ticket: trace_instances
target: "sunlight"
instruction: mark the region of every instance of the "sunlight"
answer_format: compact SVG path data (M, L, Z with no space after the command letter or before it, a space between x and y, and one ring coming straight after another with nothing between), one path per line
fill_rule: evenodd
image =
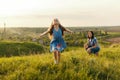
M52 1L54 2L52 2L49 0L1 0L0 3L0 17L12 16L26 14L33 13L35 11L43 11L47 9L47 10L51 8L55 8L53 7L58 5L55 5L55 1L54 3L55 0Z
M31 14L35 13L36 14L35 12L37 11L38 12L43 12L43 14L49 13L48 11L56 9L66 8L64 7L68 6L72 4L72 2L67 0L66 1L62 0L1 0L0 3L0 16L4 17L5 16L13 16L18 15Z
M63 22L65 26L80 26L99 25L119 25L120 18L120 4L119 6L120 1L118 0L0 0L0 27L2 27L3 23L6 22L7 24L7 26L22 26L20 25L27 26L46 26L51 22L51 18L52 19L55 17L59 18L61 22Z

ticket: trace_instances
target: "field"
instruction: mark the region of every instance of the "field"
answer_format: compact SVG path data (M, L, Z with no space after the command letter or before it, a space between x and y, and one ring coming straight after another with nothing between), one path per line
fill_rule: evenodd
M53 62L53 54L48 54L48 53L40 55L33 55L20 57L2 58L0 60L0 76L1 80L119 80L120 78L120 49L119 51L120 46L119 45L115 45L108 48L102 48L99 57L97 57L93 55L89 56L85 51L83 48L77 48L77 50L74 50L74 49L70 51L64 52L60 55L62 55L61 63L59 65L55 65Z
M54 63L53 54L49 53L49 41L50 41L47 36L47 34L45 37L41 38L38 37L39 33L43 32L46 28L45 29L29 28L10 28L6 30L8 31L2 32L1 31L0 39L0 67L0 80L119 80L120 78L120 48L119 39L117 43L115 40L120 38L119 27L103 27L98 28L94 27L90 28L79 28L75 27L77 28L69 28L71 29L76 33L71 36L71 35L66 33L64 37L66 42L68 46L61 54L61 60L60 64L56 65ZM92 55L88 55L84 49L83 50L83 46L86 41L86 33L88 30L92 30L95 32L95 36L97 37L101 47L101 49L99 53L99 56ZM3 29L0 30L2 31ZM36 37L38 38L33 38Z

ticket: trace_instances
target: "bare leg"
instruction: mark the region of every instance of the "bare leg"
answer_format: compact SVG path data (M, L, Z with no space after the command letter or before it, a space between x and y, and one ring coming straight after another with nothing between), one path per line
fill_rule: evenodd
M91 51L89 47L87 50L87 51L90 55L91 53Z
M60 61L60 52L58 50L58 64Z
M84 48L85 50L89 47L88 46L87 44L84 44Z
M57 62L57 51L55 49L54 53L55 65Z
M98 52L94 54L96 54L96 56L98 56Z

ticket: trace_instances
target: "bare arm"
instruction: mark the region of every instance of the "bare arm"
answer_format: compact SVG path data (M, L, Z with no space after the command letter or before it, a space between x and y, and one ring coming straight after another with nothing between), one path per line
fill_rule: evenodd
M46 31L41 34L40 33L40 37L41 37L48 33L50 31L48 30Z
M89 43L88 39L87 41L84 45L85 50L87 48L88 48Z
M96 48L98 45L99 44L95 44L95 45L90 48Z
M74 32L68 29L66 29L67 32L72 33Z

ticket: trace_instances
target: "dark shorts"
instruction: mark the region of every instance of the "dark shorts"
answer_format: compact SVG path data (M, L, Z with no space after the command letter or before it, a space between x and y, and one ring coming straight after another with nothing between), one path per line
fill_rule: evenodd
M98 47L94 48L92 48L91 51L91 53L95 53L94 54L100 51L100 48Z

